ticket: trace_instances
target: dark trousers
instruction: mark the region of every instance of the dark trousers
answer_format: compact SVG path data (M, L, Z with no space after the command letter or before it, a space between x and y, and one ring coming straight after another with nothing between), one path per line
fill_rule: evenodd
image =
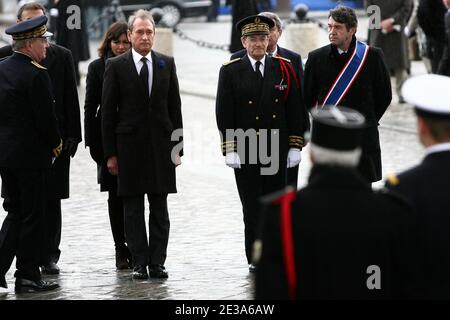
M150 206L149 221L149 236L147 241L144 210L145 212L144 195L127 197L123 197L125 221L125 233L126 241L133 257L133 261L134 265L164 264L167 254L167 249L169 234L170 224L167 206L167 194L149 194L147 195Z
M59 247L61 240L62 217L61 206L61 199L52 199L46 201L45 211L44 218L44 235L42 255L42 259L41 264L45 265L51 262L57 263L59 259L61 253Z
M238 190L243 209L245 244L245 249L247 260L249 264L252 262L252 254L253 244L256 238L260 213L260 198L265 195L281 190L286 186L286 162L280 163L280 169L276 175L261 175L260 172L261 167L257 165L244 165L239 169L234 170Z
M114 242L116 249L125 249L125 241L124 218L124 207L122 198L117 196L115 191L109 191L108 205L108 209L111 228L112 233Z
M4 202L4 208L8 213L3 223L0 233L0 275L5 274L9 269L15 256L17 257L15 277L23 278L31 280L39 280L41 277L39 269L39 264L41 256L42 238L42 226L44 207L44 170L35 169L0 168L0 175L3 183L8 192L8 197Z

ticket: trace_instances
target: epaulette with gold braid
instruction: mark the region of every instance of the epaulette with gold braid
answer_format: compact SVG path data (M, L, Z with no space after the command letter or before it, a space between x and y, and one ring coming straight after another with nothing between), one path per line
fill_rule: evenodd
M37 61L32 60L31 63L32 64L35 66L40 69L46 70L48 69L36 62Z
M400 182L399 178L394 174L389 174L391 175L388 175L386 179L388 184L392 186L397 186Z
M241 58L237 58L230 61L226 61L228 62L223 63L223 66L226 66L241 60Z
M280 59L287 62L291 63L291 60L277 55L278 56L271 56L276 59Z

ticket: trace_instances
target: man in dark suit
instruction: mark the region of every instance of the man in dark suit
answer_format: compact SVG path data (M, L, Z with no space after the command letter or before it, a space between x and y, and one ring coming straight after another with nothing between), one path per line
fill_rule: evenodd
M257 15L268 17L273 20L275 25L270 29L269 40L269 44L267 48L267 54L270 56L279 56L288 59L291 63L295 71L295 75L300 85L300 90L298 90L300 102L299 106L303 111L304 107L303 90L304 85L303 68L302 59L300 55L288 49L279 46L278 41L282 34L282 22L278 15L271 12L262 12ZM299 165L287 169L287 183L297 189L298 181L298 173ZM230 61L240 57L244 57L247 53L245 49L242 49L231 56ZM307 132L310 128L309 117L305 116L300 120L304 121L303 126Z
M356 39L355 34L357 30L357 20L354 10L347 7L340 6L330 11L328 20L329 36L331 44L310 52L305 68L305 104L308 109L329 104L347 106L360 112L366 117L366 127L364 135L363 152L360 164L358 169L368 182L373 182L381 179L382 175L381 153L379 141L378 123L391 102L392 96L389 72L384 61L382 50L370 47ZM338 80L339 86L333 84Z
M62 146L53 109L53 100L50 80L45 68L38 63L45 58L46 50L48 46L47 37L51 36L46 27L47 17L41 16L17 24L7 29L5 33L12 35L14 54L0 62L0 174L3 184L8 191L8 199L4 203L4 207L8 214L3 223L0 233L0 286L7 288L5 277L15 255L17 259L15 275L16 279L15 288L17 292L45 291L54 289L59 286L54 283L43 281L39 270L42 228L44 209L44 198L45 170L51 167L53 157L59 156Z
M133 48L128 53L107 60L103 84L102 107L102 124L103 146L109 172L114 175L118 175L118 196L123 197L126 241L132 253L134 265L133 279L144 279L148 277L147 266L149 266L150 277L167 278L168 274L164 266L166 258L170 224L167 206L167 193L176 193L175 167L181 163L182 147L175 142L182 134L182 124L181 103L174 59L151 50L155 34L155 25L151 14L144 10L139 10L130 18L128 36ZM144 197L146 193L150 204L149 237L147 241L144 214Z
M233 53L242 49L243 47L240 38L240 30L235 29L236 23L248 16L253 15L258 13L257 7L256 0L248 0L244 1L240 0L227 0L226 4L231 6L232 21L232 25L230 47L230 53Z
M414 105L418 117L417 126L418 135L421 142L426 148L426 155L421 164L396 176L390 176L387 180L387 187L399 193L409 200L419 216L420 233L424 236L424 249L422 257L424 264L423 274L424 290L424 298L431 299L450 299L450 151L450 77L435 75L424 75L412 78L405 83L403 93L406 101Z
M55 102L55 111L58 122L58 128L64 142L64 149L62 155L56 159L50 170L46 173L46 191L45 228L42 252L41 267L43 273L52 274L59 274L57 263L60 257L60 249L62 221L61 200L69 197L70 158L75 155L78 144L81 140L81 132L80 111L72 57L70 50L51 43L47 49L47 55L42 61L42 65L46 67L52 82L53 94ZM45 15L45 9L40 3L32 2L23 5L18 11L18 21L25 21L32 18ZM11 46L0 48L0 58L12 55L13 51ZM3 188L1 196L6 196L8 191Z
M411 209L405 201L386 190L375 193L356 169L362 150L361 146L364 134L364 116L351 108L331 106L312 110L313 119L310 149L313 166L307 187L297 192L291 189L285 193L267 196L264 200L267 206L262 219L260 239L255 244L254 257L258 260L255 285L257 299L386 299L411 297L417 294L415 255L417 239L414 234L415 222Z
M421 27L426 36L426 53L431 62L431 69L432 73L438 73L438 68L442 58L444 50L446 37L444 16L447 10L442 0L420 0L417 14L419 26Z
M297 166L301 159L300 153L304 143L304 118L307 114L299 99L299 85L295 78L295 72L289 60L278 56L270 57L266 55L270 30L274 25L273 19L256 15L245 18L238 23L237 29L241 30L242 40L247 53L244 57L235 59L224 64L220 71L216 103L216 119L223 143L222 150L226 164L234 170L238 190L243 209L245 230L245 250L250 272L254 272L255 268L251 263L251 251L258 222L259 197L286 187L286 168Z

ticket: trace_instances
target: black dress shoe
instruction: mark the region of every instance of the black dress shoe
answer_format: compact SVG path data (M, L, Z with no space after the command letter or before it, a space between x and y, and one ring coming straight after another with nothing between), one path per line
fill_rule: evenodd
M18 293L23 293L38 292L54 290L60 286L57 283L40 280L34 281L20 278L16 278L15 287L15 292Z
M251 273L255 273L256 271L256 266L252 264L250 264L249 267L249 272Z
M55 262L51 261L43 266L41 266L41 271L43 274L54 275L61 273L59 268Z
M132 275L132 279L134 279L143 280L148 279L148 275L147 271L146 266L138 265L136 265L133 270Z
M161 278L163 279L168 278L168 273L163 265L157 264L155 265L150 265L149 268L150 277L153 278Z
M125 247L116 247L115 252L115 260L116 268L117 270L121 270L128 269L129 267L129 262L127 258L127 252L129 250Z
M5 276L0 275L0 287L7 288L8 288L7 283L5 277Z

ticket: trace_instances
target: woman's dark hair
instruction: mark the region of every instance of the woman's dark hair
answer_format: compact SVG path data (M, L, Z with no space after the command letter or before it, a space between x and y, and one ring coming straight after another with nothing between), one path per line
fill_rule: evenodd
M128 30L128 26L126 22L122 21L118 21L118 22L113 23L108 29L105 35L99 48L98 49L98 53L99 57L104 58L107 56L108 51L111 51L111 41L117 41L120 37L121 35L125 33L126 34Z
M345 25L348 31L349 30L354 27L357 27L358 23L356 15L354 10L351 8L345 6L339 5L334 9L330 10L328 17L328 18L332 17L336 22L345 24Z

